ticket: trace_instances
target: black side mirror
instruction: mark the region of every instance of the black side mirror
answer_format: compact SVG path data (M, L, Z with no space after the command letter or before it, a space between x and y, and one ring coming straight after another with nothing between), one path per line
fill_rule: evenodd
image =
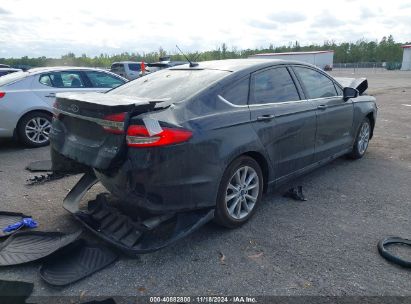
M357 89L349 87L345 87L343 90L343 99L346 101L351 98L355 98L359 96L359 91Z

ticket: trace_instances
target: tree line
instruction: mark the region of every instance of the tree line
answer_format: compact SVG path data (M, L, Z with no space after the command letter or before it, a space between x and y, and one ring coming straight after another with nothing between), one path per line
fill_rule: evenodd
M402 45L407 43L400 43L395 41L391 34L387 37L384 36L380 41L376 41L362 39L355 42L350 42L336 43L333 41L326 41L322 44L314 44L301 46L298 41L292 42L287 45L279 46L275 46L271 44L267 47L262 47L254 49L250 49L240 50L235 47L230 48L225 43L213 50L198 52L191 52L186 54L189 59L199 61L243 58L247 58L251 55L262 53L275 53L305 51L330 50L334 50L334 63L384 62L391 63L401 62L402 58ZM164 49L161 48L157 51L145 53L133 52L134 53L125 52L115 55L111 55L102 53L98 56L90 57L85 54L78 56L71 52L58 58L48 58L44 56L36 58L30 58L26 56L19 58L0 58L0 63L4 63L16 67L34 67L66 65L70 66L109 67L113 62L120 61L135 61L154 62L159 60L159 58L167 55ZM171 60L184 61L185 59L183 55L178 53L170 54Z

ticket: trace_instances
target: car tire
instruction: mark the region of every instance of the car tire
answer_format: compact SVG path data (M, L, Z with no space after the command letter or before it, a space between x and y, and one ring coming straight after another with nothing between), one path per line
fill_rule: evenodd
M368 147L369 142L371 133L371 126L370 121L366 116L362 122L358 130L357 134L352 150L348 155L351 159L358 159L362 158L365 154Z
M241 156L232 162L227 168L224 173L220 183L217 198L215 213L215 222L227 228L235 228L240 226L249 220L252 216L261 200L263 189L263 176L262 171L259 165L253 158L246 156Z
M38 147L47 146L49 143L49 139L48 135L51 129L52 115L43 112L35 111L29 113L22 117L17 126L17 131L19 140L25 145L29 147Z

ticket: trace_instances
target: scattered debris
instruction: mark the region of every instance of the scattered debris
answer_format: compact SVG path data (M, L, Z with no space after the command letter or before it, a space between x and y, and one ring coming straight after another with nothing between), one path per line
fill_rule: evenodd
M39 161L36 161L32 162L28 165L27 165L25 169L31 172L38 172L53 171L52 168L52 164L51 160L43 160Z
M284 197L289 197L295 200L302 201L307 201L303 193L303 189L301 185L298 186L294 187L293 187L289 189L288 190L284 195Z
M30 216L19 213L12 212L0 211L0 238L8 236L14 233L23 227L19 227L18 229L11 231L6 232L3 229L8 226L20 221L24 218L30 218Z
M147 291L148 290L144 287L139 287L138 290L139 292L143 293Z
M0 302L3 304L20 304L26 303L26 299L30 296L33 290L34 285L33 283L17 281L12 281L0 280Z
M98 195L95 200L89 201L87 210L79 210L79 203L81 199L85 194L97 181L96 177L91 173L86 173L66 196L63 203L63 207L70 212L88 229L96 235L120 249L129 255L133 256L158 250L167 246L190 234L213 219L214 215L214 208L196 210L175 214L166 214L155 216L143 216L143 213L132 218L129 213L123 211L118 207L127 203L125 202L117 201L113 203L108 200L113 197L103 193Z
M220 255L219 259L221 264L225 265L226 264L225 261L226 257L225 256L222 252L219 252L219 257Z
M24 227L31 228L36 228L38 225L39 224L30 217L26 217L21 220L12 224L9 225L3 229L3 233L9 233L20 229Z
M262 252L252 255L248 256L248 258L255 259L262 257L264 253Z
M49 173L46 175L35 176L32 178L27 179L27 185L31 186L36 185L44 184L44 183L60 179L70 175L70 174L65 173L54 172L50 173Z
M63 247L75 241L83 231L80 230L70 234L65 234L57 232L47 232L35 231L19 232L12 235L4 242L0 246L0 266L16 265L33 261L38 260L51 254Z
M118 255L113 252L105 246L97 245L88 245L85 240L80 239L74 243L61 249L47 259L40 269L40 277L50 285L59 286L64 286L76 282L106 267L118 259Z
M411 268L411 261L408 261L394 255L388 251L386 247L387 245L396 244L402 245L411 246L411 240L405 239L398 237L387 237L379 242L377 247L380 254L383 257L387 260L398 265L403 266L401 267Z

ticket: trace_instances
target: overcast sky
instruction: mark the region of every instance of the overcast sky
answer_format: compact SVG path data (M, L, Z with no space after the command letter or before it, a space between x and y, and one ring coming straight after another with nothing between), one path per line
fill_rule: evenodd
M167 0L146 1L126 0L107 1L97 0L0 0L0 57L42 56L58 57L71 51L78 55L85 53L93 56L101 53L142 52L156 51L161 47L171 53L175 52L177 43L183 50L194 51L213 50L224 42L229 46L240 49L262 47L286 45L297 40L303 45L313 43L321 43L325 40L346 41L355 41L362 38L379 40L385 35L393 34L396 41L411 41L411 0L392 0L388 1L358 0L323 1L317 0L296 1L232 0L173 1Z

